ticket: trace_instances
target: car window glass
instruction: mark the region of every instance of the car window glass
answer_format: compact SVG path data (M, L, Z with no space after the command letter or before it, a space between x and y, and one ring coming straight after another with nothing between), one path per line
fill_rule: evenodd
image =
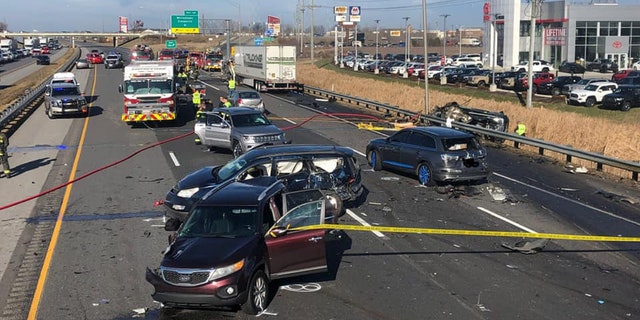
M470 138L448 138L443 140L443 143L445 150L452 151L468 150L475 149L476 145L474 140Z
M431 137L426 135L420 134L414 134L415 138L411 137L417 142L415 144L418 146L431 149L435 149L436 147L435 140Z
M322 208L324 200L320 200L312 202L306 203L294 208L288 212L278 221L276 225L283 228L293 228L312 225L316 225L321 223L323 219Z
M213 114L209 114L207 117L207 125L221 125L223 121L223 120L220 116Z
M389 141L394 142L400 143L404 143L407 141L410 134L410 132L408 131L400 131L390 137L389 136Z
M179 232L179 236L204 237L237 236L246 236L254 233L258 222L258 211L256 206L201 206L195 208L191 213Z
M248 167L240 176L239 180L247 180L259 177L268 176L269 176L271 171L270 172L271 165L270 163L266 163L262 164L263 163L259 164L256 164Z

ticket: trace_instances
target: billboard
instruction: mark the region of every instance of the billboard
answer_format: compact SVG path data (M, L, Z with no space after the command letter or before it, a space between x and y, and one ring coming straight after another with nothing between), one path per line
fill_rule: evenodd
M359 6L350 6L349 9L349 14L350 18L349 20L353 22L360 22L361 20L361 16L360 18L361 12L361 7Z
M267 29L265 33L267 36L272 37L276 37L280 35L280 18L273 16L268 16L267 19Z
M563 46L565 45L566 33L566 28L546 28L548 29L544 29L544 45L548 45Z
M126 17L120 16L119 19L119 32L123 33L127 33L128 31L128 18Z

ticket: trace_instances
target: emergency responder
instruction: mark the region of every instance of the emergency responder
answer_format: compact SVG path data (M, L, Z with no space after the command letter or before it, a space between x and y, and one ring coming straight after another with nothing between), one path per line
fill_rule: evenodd
M222 107L232 107L232 104L227 97L221 96L219 106Z
M228 81L228 97L233 101L237 100L237 96L236 83L234 78L232 76Z
M183 81L187 81L186 80L188 77L184 69L185 68L181 68L178 73L177 77L183 79Z
M3 173L6 178L10 178L10 169L8 161L8 151L7 153L9 142L8 138L5 133L0 132L0 163L2 164L3 168Z
M201 94L199 90L193 90L192 97L192 102L194 109L200 108L199 107L201 103Z
M517 124L516 129L514 130L516 134L517 134L521 136L526 136L526 126L520 121L518 121Z

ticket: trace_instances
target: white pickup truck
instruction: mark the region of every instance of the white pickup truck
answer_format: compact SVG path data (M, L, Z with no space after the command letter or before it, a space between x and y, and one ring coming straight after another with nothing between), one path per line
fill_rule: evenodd
M546 61L542 60L536 60L532 61L532 69L534 73L537 72L550 72L555 70L552 64ZM512 67L512 71L521 72L528 72L528 69L529 65L528 61L522 61L521 63Z
M567 104L583 104L587 107L592 107L596 104L602 102L604 96L613 92L618 86L618 84L613 82L597 82L587 85L583 90L574 90L570 92L567 102Z

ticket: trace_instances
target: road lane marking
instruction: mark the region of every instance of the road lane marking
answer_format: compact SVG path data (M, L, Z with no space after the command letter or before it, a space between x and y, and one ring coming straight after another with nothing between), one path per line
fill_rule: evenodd
M640 223L632 220L598 208L592 206L578 201L543 189L538 187L532 186L528 184L495 172L491 174L510 181L530 188L561 199L568 201L572 203L604 214L609 216L629 223L640 227Z
M169 155L173 162L176 167L179 167L180 165L180 164L177 158L174 153L175 152L170 151L169 154Z
M480 210L490 215L506 222L522 230L532 233L539 233L518 223L500 215L482 207L476 207Z
M63 221L68 205L73 186L73 182L66 186L60 209L52 234L38 279L33 298L29 309L28 320L35 320L37 317L38 310L49 271L55 251L60 233ZM85 139L87 134L88 125L91 118L92 117L88 116L84 119L84 123L73 164L69 176L68 181L75 181L75 176L81 156ZM97 78L98 68L93 69L94 77L91 92L91 96L95 97L95 93ZM88 107L87 113L90 115L93 106L93 102L91 102Z
M371 227L371 225L352 211L348 209L346 209L346 213L352 218L362 225L367 227ZM382 232L376 231L372 231L372 233L373 233L380 238L387 238Z
M281 119L295 125L296 123L297 125L297 123L287 118L283 117Z

